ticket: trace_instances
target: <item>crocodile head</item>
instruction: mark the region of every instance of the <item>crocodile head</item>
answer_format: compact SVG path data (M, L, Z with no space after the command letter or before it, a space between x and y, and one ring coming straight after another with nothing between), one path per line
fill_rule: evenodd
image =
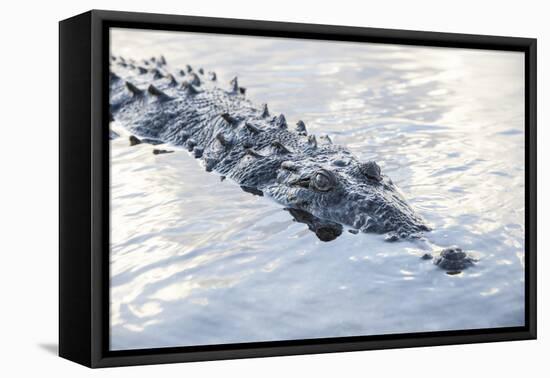
M402 238L418 232L429 230L424 221L407 203L402 195L390 178L383 174L377 163L371 162L362 163L350 156L336 159L330 158L321 163L313 160L303 160L298 162L286 161L282 163L277 175L277 183L267 190L268 194L288 207L308 212L319 218L346 225L365 232L382 233L395 233Z

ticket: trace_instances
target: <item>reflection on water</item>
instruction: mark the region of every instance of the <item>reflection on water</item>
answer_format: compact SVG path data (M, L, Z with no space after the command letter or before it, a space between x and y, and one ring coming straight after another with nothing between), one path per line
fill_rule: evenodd
M250 98L258 103L267 102L274 113L283 112L290 124L302 119L312 133L329 135L335 143L348 146L362 161L376 160L433 229L426 244L413 241L386 243L382 235L354 234L324 227L322 221L287 211L266 197L249 194L230 181L205 171L186 151L170 146L141 144L129 147L128 133L114 121L113 129L121 136L111 141L111 348L122 349L395 333L524 325L524 154L523 55L518 53L218 36L117 30L112 33L112 54L138 58L163 54L171 65L182 67L186 64L214 71L223 83L237 73ZM448 275L422 256L431 250L430 242L437 246L457 245L473 254L480 262L458 275ZM153 148L175 151L169 154L152 154ZM324 243L316 230L324 237L339 236Z

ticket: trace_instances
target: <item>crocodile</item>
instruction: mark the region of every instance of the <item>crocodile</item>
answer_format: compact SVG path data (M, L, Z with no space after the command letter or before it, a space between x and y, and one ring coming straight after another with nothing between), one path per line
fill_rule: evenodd
M183 69L170 68L163 56L139 61L111 55L109 73L110 95L110 120L115 120L138 137L153 143L165 143L185 148L201 161L207 171L212 171L229 178L251 193L268 196L284 206L298 221L309 218L295 215L309 213L320 223L344 225L361 232L386 234L388 241L412 237L430 229L424 220L407 202L398 188L375 161L361 161L345 147L333 143L329 137L310 135L304 122L299 120L294 127L289 126L284 114L272 115L266 104L256 105L246 97L246 89L240 86L236 77L231 80L227 89L219 85L217 75L200 68L196 71L188 65Z
M304 223L323 241L331 241L342 234L343 225L350 227L348 231L355 234L359 232L385 234L388 242L402 239L425 240L420 236L431 229L407 202L398 188L375 161L361 161L344 146L337 145L326 135L316 136L308 132L305 123L300 119L293 128L289 126L283 114L272 115L266 104L257 105L246 97L246 88L240 86L236 77L231 80L228 88L221 87L215 72L205 72L202 67L195 71L189 64L184 69L170 68L163 56L139 61L122 57L111 56L109 61L110 107L109 122L116 121L132 133L130 144L166 144L187 149L195 158L200 159L206 171L219 173L223 181L227 176L248 193L261 196L266 195L282 205L297 222ZM441 248L437 258L426 252L421 258L429 260L449 274L456 274L473 265L477 260L457 247ZM154 148L153 153L158 155L175 151ZM120 136L111 130L110 140Z
M269 197L284 206L297 221L307 223L322 241L332 240L341 233L341 224L350 227L352 231L385 234L387 241L413 237L431 229L407 202L398 188L375 161L361 161L345 147L333 143L328 136L316 136L308 132L305 123L300 120L291 128L283 114L272 115L266 104L257 105L246 97L246 89L240 86L236 77L231 80L227 88L219 84L217 75L200 68L196 71L188 64L184 69L170 68L163 56L139 61L111 55L109 76L110 90L110 120L115 120L135 135L132 144L147 141L154 144L164 143L185 148L201 161L207 171L217 173L232 180L248 192Z

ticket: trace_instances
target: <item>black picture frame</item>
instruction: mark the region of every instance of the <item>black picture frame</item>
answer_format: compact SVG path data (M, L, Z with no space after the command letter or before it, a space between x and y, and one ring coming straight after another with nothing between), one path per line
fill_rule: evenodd
M536 94L537 39L335 26L122 12L93 10L59 22L59 186L59 352L60 356L90 367L101 367L242 358L396 348L536 339ZM109 351L109 269L108 264L109 242L109 224L108 89L109 27L116 27L277 37L449 47L525 52L525 184L526 224L525 247L525 327L518 327L301 340L116 351Z

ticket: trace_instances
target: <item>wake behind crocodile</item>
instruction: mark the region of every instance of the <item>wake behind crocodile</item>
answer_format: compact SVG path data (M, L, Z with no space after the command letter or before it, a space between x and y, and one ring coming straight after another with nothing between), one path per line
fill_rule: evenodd
M333 144L329 136L316 136L308 133L306 124L300 120L294 127L289 126L283 114L272 115L266 104L256 105L246 97L246 89L240 86L236 77L232 79L228 88L221 86L216 74L199 69L195 72L189 64L184 70L170 67L162 57L139 61L111 56L110 89L110 116L135 135L131 142L167 143L185 148L201 161L207 172L215 172L232 180L247 192L258 195L266 195L282 205L298 221L304 223L323 241L333 240L342 233L343 225L350 227L351 232L386 234L386 240L393 241L404 238L418 240L425 248L436 249L422 235L431 229L407 202L401 192L375 161L361 161L344 146ZM473 264L473 259L457 247L444 249L434 263L451 272L457 272ZM428 252L423 258L431 259L432 255ZM154 150L159 154L165 150Z

